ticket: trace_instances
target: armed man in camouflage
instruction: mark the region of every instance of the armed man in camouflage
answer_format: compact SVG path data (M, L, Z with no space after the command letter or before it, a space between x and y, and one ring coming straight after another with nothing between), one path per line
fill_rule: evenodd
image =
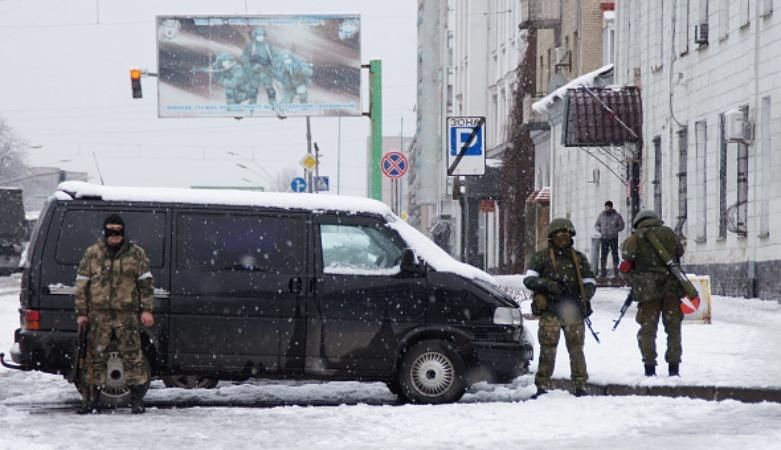
M673 230L663 224L656 213L651 210L644 210L639 212L633 221L633 233L622 243L622 256L621 271L629 274L634 297L638 304L636 320L640 325L637 338L644 365L645 376L656 376L656 338L660 314L667 337L667 349L665 357L668 364L668 372L670 376L678 376L682 353L681 338L681 327L683 316L680 306L681 300L685 293L679 282L670 272L648 238L649 234L655 236L670 256L677 262L685 254L680 240Z
M153 281L148 257L142 248L124 238L125 230L123 219L118 214L111 214L104 220L103 229L104 238L87 248L78 268L76 283L75 302L79 327L88 326L86 364L84 380L88 388L82 390L82 406L76 411L80 414L99 412L98 401L101 389L106 377L109 344L113 341L123 362L124 374L131 392L131 411L135 414L144 413L143 397L148 376L141 347L139 320L146 328L154 325L153 308Z
M588 379L586 363L583 349L585 337L584 318L592 314L590 301L596 290L595 276L585 255L573 248L573 237L576 233L573 224L566 218L555 218L548 227L548 248L538 252L533 256L523 283L534 292L532 312L540 317L539 321L538 338L540 345L540 358L535 380L537 391L533 398L545 394L550 387L551 377L554 371L557 347L561 332L563 331L570 359L571 377L575 387L575 396L588 395L585 386Z

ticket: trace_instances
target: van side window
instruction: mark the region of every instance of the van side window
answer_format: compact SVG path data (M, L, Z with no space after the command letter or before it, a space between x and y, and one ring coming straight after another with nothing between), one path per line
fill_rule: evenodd
M126 225L126 238L142 247L146 252L150 260L151 267L158 268L163 267L166 230L166 216L165 212L147 211L93 210L68 209L65 213L60 230L54 259L61 265L78 265L87 247L102 239L102 227L104 218L114 212L120 213Z
M323 272L331 274L348 274L389 275L397 272L403 248L395 239L379 227L360 225L342 225L320 224L320 235L323 259Z
M282 272L297 272L303 269L303 220L295 217L257 215L182 213L177 216L177 247L176 256L177 266L183 268L206 270L240 270Z

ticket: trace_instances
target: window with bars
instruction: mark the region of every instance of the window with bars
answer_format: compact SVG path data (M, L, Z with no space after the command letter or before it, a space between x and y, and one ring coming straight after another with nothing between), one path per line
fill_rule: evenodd
M687 217L688 202L687 181L688 138L688 128L684 127L677 132L678 140L679 160L677 177L678 179L678 211L675 229L676 233L681 237L685 237L685 229Z
M696 242L701 243L706 242L707 236L707 132L707 124L704 120L695 123L695 150L696 172L697 181L696 186L697 191L696 208L697 234L695 238Z
M655 136L652 141L654 150L654 180L653 178L654 208L655 211L661 218L662 214L662 167L661 144L661 136Z
M719 230L718 239L725 239L727 234L727 205L726 196L727 188L727 142L725 136L725 115L720 113L719 118L720 125L719 144Z
M734 232L744 237L747 233L748 192L748 179L749 175L748 170L748 144L744 143L737 143L737 198L735 208ZM748 123L748 107L743 107L741 110L744 116L744 123Z

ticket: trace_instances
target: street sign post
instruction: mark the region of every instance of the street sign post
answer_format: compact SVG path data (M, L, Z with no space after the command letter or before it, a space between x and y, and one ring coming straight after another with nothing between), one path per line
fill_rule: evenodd
M485 174L486 147L485 136L485 118L475 116L447 117L448 166L447 176L480 176Z
M290 187L291 185L291 190L294 192L299 192L297 193L305 192L307 185L306 180L301 177L297 177L292 180Z
M330 189L330 181L329 176L316 176L315 179L316 191L320 192L321 191L329 191Z
M382 158L380 166L383 175L393 180L400 178L407 173L409 166L408 160L406 156L399 152L387 152Z

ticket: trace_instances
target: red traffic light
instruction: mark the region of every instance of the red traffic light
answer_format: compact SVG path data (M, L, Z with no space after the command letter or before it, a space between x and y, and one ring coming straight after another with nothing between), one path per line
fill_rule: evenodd
M140 69L135 68L130 70L130 71L132 98L142 98L142 92L141 79L142 73Z

